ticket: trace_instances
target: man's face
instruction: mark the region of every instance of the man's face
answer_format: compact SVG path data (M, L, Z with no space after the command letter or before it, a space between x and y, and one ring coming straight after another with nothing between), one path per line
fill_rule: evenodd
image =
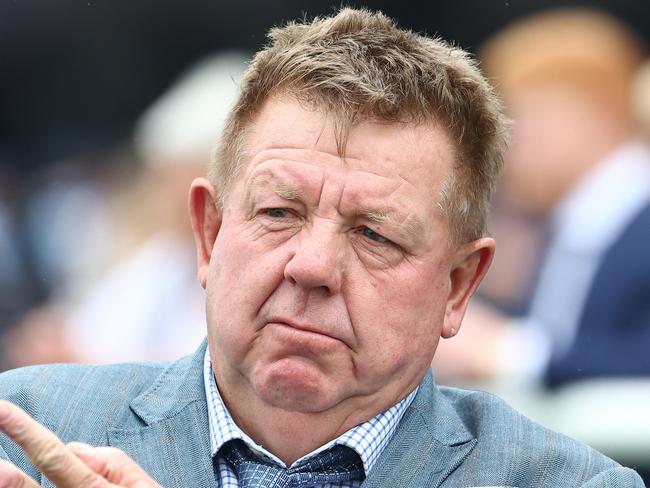
M313 413L342 409L369 415L396 403L417 385L428 367L441 334L451 337L458 329L467 298L491 255L492 247L471 245L456 249L449 247L449 231L437 205L439 193L454 159L454 151L444 131L431 124L414 125L365 122L351 129L344 159L339 158L332 119L289 100L270 99L255 120L248 140L249 162L230 189L221 215L215 208L213 190L205 180L196 181L190 198L199 248L199 275L206 290L209 345L217 382L227 401L258 401L284 410ZM466 272L468 262L481 271Z

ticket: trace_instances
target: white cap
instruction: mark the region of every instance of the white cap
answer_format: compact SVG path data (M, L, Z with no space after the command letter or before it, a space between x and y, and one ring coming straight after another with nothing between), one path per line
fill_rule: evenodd
M226 118L239 92L239 82L250 58L242 52L229 51L216 54L204 59L193 66L161 97L143 114L136 125L134 136L134 142L137 152L147 166L154 167L181 163L183 159L202 153L206 154L206 163L222 132Z

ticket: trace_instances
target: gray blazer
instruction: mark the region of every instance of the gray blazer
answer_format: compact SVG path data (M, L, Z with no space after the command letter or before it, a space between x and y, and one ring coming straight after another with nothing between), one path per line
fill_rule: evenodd
M0 397L16 403L66 441L80 441L95 445L110 445L124 450L165 487L216 487L210 454L209 430L202 371L205 341L195 354L171 363L126 364L106 366L54 365L24 368L0 374ZM406 412L395 435L363 484L363 488L378 487L400 488L497 486L520 487L644 487L637 474L576 441L543 428L516 412L499 399L486 393L434 386L431 375L427 373L412 404ZM54 486L39 474L17 446L0 433L0 458L10 460L46 486Z

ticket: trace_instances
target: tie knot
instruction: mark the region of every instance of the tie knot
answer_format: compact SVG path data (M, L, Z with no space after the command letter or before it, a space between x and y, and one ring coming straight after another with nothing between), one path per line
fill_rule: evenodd
M313 457L287 469L283 468L272 462L258 457L240 440L232 440L221 449L221 454L234 470L241 488L304 488L322 485L327 483L336 484L362 480L364 476L363 465L359 455L351 448L341 445L337 445Z

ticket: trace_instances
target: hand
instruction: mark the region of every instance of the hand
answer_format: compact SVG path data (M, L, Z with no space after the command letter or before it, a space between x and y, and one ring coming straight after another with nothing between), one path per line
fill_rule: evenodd
M93 447L78 443L71 443L66 446L56 435L34 420L18 407L8 402L0 400L0 429L23 449L37 468L59 488L118 488L144 488L159 487L161 486L121 450L108 447ZM5 461L0 461L0 488L37 488L41 486L15 466Z

